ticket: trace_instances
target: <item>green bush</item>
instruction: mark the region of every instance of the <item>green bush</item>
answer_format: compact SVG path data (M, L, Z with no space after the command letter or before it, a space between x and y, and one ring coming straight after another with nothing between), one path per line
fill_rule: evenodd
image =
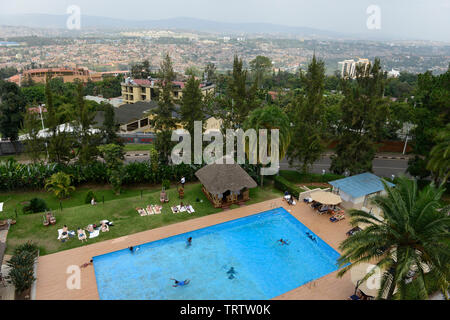
M97 198L92 190L89 190L86 195L85 198L85 203L90 205L91 201L93 197L96 202L97 200Z
M162 180L162 187L167 190L168 189L170 189L170 181L171 180L166 179Z
M28 205L23 207L23 213L27 214L28 213L34 213L43 212L47 210L48 210L47 204L46 203L43 199L39 198L35 198L31 199L29 204Z
M283 192L287 191L293 196L298 199L299 199L299 194L305 190L302 189L290 182L286 179L280 176L275 176L273 180L274 180L274 187Z
M34 276L34 270L33 270L35 259L38 253L38 249L36 245L31 242L26 243L16 248L14 254L11 258L6 264L11 268L9 272L8 278L8 282L14 284L16 293L20 294L29 289L30 289L33 283L36 279Z

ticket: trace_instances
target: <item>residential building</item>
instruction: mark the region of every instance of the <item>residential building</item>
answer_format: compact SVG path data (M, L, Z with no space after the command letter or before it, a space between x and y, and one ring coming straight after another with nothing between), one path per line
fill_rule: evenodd
M92 73L89 69L82 67L78 68L46 68L26 70L21 74L13 76L7 79L8 81L13 82L20 86L22 83L31 79L34 83L45 83L48 75L52 78L62 78L63 82L74 82L75 80L79 80L85 83L90 80L95 82L102 80L102 75L99 73Z
M140 101L144 101L148 102L153 101L158 99L158 95L161 89L161 81L158 79L134 79L128 78L121 84L122 88L122 95L124 103L128 103L132 104ZM179 81L173 81L173 96L174 100L179 100L182 96L182 91L185 85L185 82ZM201 83L200 88L203 94L215 91L215 85L211 83Z

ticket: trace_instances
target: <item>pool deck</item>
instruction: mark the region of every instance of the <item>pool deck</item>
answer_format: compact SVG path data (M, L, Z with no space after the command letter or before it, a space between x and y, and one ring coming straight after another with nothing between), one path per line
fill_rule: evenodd
M319 215L305 203L298 203L294 206L290 206L280 199L275 199L214 214L138 233L93 244L87 244L81 247L39 257L38 263L36 289L36 300L76 300L80 299L95 300L99 299L93 265L81 269L79 276L79 289L69 289L67 284L76 287L76 282L71 281L76 278L76 273L66 272L70 266L79 266L89 261L92 257L145 243L150 242L213 225L248 216L279 207L284 208L337 251L339 244L346 238L345 234L351 227L346 219L335 223L331 223L327 214ZM336 271L274 298L286 300L342 300L353 294L354 288L348 272L343 278L336 278Z

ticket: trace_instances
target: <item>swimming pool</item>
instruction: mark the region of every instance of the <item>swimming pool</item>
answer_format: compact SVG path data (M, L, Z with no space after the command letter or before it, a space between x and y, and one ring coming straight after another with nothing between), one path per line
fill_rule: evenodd
M327 244L283 208L278 208L268 211L160 240L140 245L138 250L133 253L126 249L94 257L94 265L98 291L101 300L127 299L138 300L142 299L231 300L239 300L270 299L334 271L338 269L336 263L339 253ZM181 280L190 279L188 286L174 287L170 278ZM289 245L281 245L277 240L281 238L288 239ZM192 245L187 248L186 243L187 237L192 237ZM306 232L310 233L317 241L309 239Z

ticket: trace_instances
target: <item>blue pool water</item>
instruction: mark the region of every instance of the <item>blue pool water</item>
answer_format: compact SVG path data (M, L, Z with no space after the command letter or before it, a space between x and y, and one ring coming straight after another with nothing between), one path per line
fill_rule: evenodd
M336 260L339 254L283 208L278 208L269 211L145 244L139 246L139 250L133 253L126 249L94 257L94 265L97 284L100 299L170 299L205 300L222 299L226 300L247 299L270 299L332 272L337 270ZM190 284L182 287L172 287L173 282L170 278L181 280L190 279ZM289 240L289 245L281 245L277 240L281 238ZM193 238L191 247L186 247L186 240L189 236ZM232 266L236 272L231 280L228 272ZM313 241L306 236L306 231L313 235L318 241Z

